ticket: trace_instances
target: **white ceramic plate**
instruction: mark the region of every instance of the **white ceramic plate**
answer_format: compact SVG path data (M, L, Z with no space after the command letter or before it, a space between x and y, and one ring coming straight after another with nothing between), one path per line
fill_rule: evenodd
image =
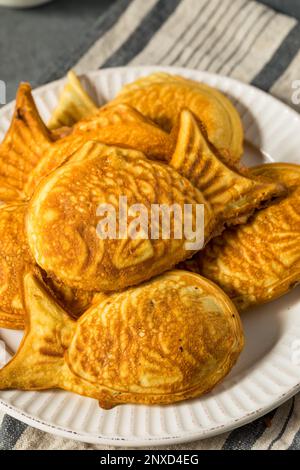
M39 392L0 391L0 406L7 413L37 428L65 437L93 443L111 444L117 446L139 446L162 445L185 442L212 436L240 426L257 418L283 402L300 390L300 290L299 287L281 299L248 312L242 316L246 338L246 346L237 364L227 378L209 394L204 397L169 406L120 406L108 411L100 410L97 401L61 391ZM245 129L246 138L250 145L246 145L246 163L256 164L266 161L300 162L299 144L300 128L300 115L263 92L232 79L202 72L177 68L141 67L136 68L118 68L92 72L83 77L84 83L100 104L114 97L123 84L158 70L164 70L207 83L220 89L231 97L241 113ZM38 107L47 122L65 80L61 80L42 87L34 92ZM16 350L22 335L16 332L0 329L0 337L12 353ZM13 103L0 110L0 138L7 129L12 115Z

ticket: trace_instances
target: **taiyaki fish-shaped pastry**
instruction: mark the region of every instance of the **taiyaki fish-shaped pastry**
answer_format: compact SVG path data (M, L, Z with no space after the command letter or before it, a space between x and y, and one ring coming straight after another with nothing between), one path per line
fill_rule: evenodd
M221 156L208 140L204 130L189 110L183 110L180 115L176 147L169 164L189 180L200 190L211 205L221 230L224 225L229 226L235 224L244 223L254 210L264 205L273 198L282 194L286 190L282 184L267 178L252 174L246 169L231 168L223 162Z
M72 70L67 73L67 82L63 89L57 106L53 112L50 120L48 124L48 128L52 130L66 126L71 126L76 122L85 117L97 111L98 107L97 106L87 92L86 92L76 74Z
M214 239L201 254L195 256L188 268L201 273L215 282L231 297L239 310L243 310L251 306L268 302L286 293L300 282L300 165L279 163L260 166L253 170L254 175L266 175L284 183L289 189L288 195L272 205L256 213L250 221L245 225L225 231L222 236Z
M229 99L217 90L208 85L165 73L157 73L141 78L136 81L125 86L113 102L121 102L132 106L144 115L150 118L169 133L177 121L178 115L182 109L188 108L204 123L209 139L228 161L235 162L239 161L243 151L243 129L239 115Z
M91 116L78 122L73 127L73 135L80 133L85 135L90 138L89 135L105 144L110 145L120 146L142 151L148 158L168 161L173 151L174 142L170 135L159 127L154 122L147 118L130 106L121 103L114 105L108 105L101 108Z
M0 291L0 327L14 329L23 329L25 325L25 311L22 294L24 272L35 270L39 276L43 277L54 296L64 307L68 312L76 316L81 314L91 303L93 298L93 293L71 289L61 283L55 282L38 268L30 252L25 233L24 221L27 207L27 204L21 203L14 203L0 208L0 278L1 282Z
M25 185L31 172L41 159L45 150L51 141L50 133L42 121L37 110L31 94L31 89L29 84L24 83L20 85L17 96L15 110L11 125L3 141L0 146L0 179L1 183L0 196L0 200L6 202L17 200L21 200L25 198L23 191Z
M68 128L62 128L58 129L54 137L56 141L50 143L43 153L43 157L31 172L24 189L24 193L30 198L41 180L51 172L63 164L86 142L92 140L99 141L108 145L115 145L142 151L149 159L168 160L172 154L174 146L174 139L156 125L129 106L118 104L118 105L102 108L90 118L79 121L72 129Z
M145 404L168 404L199 396L211 390L233 367L243 347L244 341L242 328L238 313L229 298L214 284L195 274L182 271L171 271L135 288L105 296L96 303L75 323L52 299L38 280L29 273L25 279L25 298L29 319L26 335L16 355L0 372L0 389L14 389L36 390L59 388L97 399L101 407L108 409L120 404L130 403Z
M62 281L71 287L96 291L108 291L121 289L139 283L172 267L180 261L189 257L209 240L214 229L214 217L209 205L201 193L186 179L166 164L146 159L141 152L113 147L109 147L93 141L87 143L65 164L42 181L30 202L27 218L27 234L32 253L38 265L52 277ZM153 215L156 211L160 212L161 204L170 209L169 233L164 237L163 226ZM186 212L185 204L189 204L190 214ZM202 215L197 216L198 209L203 210Z

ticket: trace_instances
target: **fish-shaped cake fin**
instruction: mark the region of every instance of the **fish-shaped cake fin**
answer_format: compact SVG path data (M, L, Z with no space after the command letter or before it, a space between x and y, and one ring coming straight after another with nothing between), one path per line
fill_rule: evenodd
M41 159L45 150L51 142L51 136L48 130L44 124L38 112L31 94L30 84L22 83L19 88L16 99L15 110L10 127L3 141L0 146L0 178L5 180L7 188L7 196L5 188L0 192L2 202L11 201L11 191L16 193L14 199L25 199L26 195L22 192L31 172Z
M223 161L221 156L208 140L204 129L189 110L183 110L180 115L178 129L177 144L169 164L194 184L200 190L211 205L217 220L219 220L220 225L232 225L246 221L256 208L261 207L273 198L284 193L285 189L281 183L252 175L245 168L242 172L237 169L229 166Z
M25 335L16 356L0 371L0 389L13 388L31 390L53 388L59 387L61 382L61 374L64 363L64 353L70 341L71 335L76 324L52 298L43 286L37 276L30 274L26 274L24 284L24 296L28 311L28 316Z
M25 276L25 300L29 321L24 339L15 357L0 372L0 389L18 388L28 390L41 390L51 388L59 388L97 399L102 407L108 409L119 404L132 403L152 405L172 403L199 396L211 390L233 367L244 345L244 336L238 313L229 298L214 284L197 275L182 271L171 271L137 287L102 297L75 323L54 301L37 278L30 273Z
M49 129L53 130L65 126L71 126L76 122L85 117L97 111L98 108L92 99L84 89L80 81L74 72L75 71L69 71L67 75L67 82L63 89L57 106L54 111L48 124Z

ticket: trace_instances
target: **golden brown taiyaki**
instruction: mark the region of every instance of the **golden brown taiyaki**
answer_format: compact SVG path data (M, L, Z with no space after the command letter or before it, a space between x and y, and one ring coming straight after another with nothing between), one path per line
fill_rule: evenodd
M14 203L0 208L0 320L0 327L14 329L23 329L25 325L25 312L22 293L23 289L23 277L26 272L34 270L46 281L48 287L56 298L70 314L77 316L81 314L91 303L93 298L93 293L72 289L47 277L46 273L40 271L36 266L36 264L30 252L24 229L24 220L27 208L27 204L21 203Z
M282 184L267 178L251 174L246 168L238 170L227 165L220 154L208 140L205 131L197 121L193 114L188 110L184 110L180 113L176 146L169 164L181 174L192 182L192 184L200 190L211 206L221 231L224 226L244 223L253 212L267 203L273 198L281 195L286 190Z
M214 284L195 274L182 271L172 271L135 288L105 296L95 304L75 323L50 297L37 278L28 273L25 279L25 299L29 320L25 337L17 353L10 363L0 370L0 389L12 389L39 390L53 388L59 388L97 399L101 407L108 409L116 405L128 403L147 404L168 404L199 396L211 390L232 369L243 347L244 341L242 328L238 313L228 297Z
M26 194L31 195L42 178L63 164L86 142L92 140L99 141L105 144L119 146L139 150L145 154L149 159L168 160L172 153L174 145L174 140L165 132L149 120L144 117L134 109L127 105L117 104L117 105L101 108L89 118L80 120L71 130L68 128L62 128L58 129L58 137L62 137L47 149L44 153L43 158L31 173L25 188Z
M73 127L72 135L79 133L85 135L87 139L95 138L101 142L106 144L130 148L142 151L149 159L164 160L169 161L173 150L174 141L170 135L164 131L152 121L147 118L130 106L120 103L120 104L104 106L91 116L76 123Z
M172 153L174 141L169 135L149 120L145 118L138 112L126 105L115 105L108 108L103 108L96 113L91 119L87 118L78 122L72 129L66 128L61 128L57 130L56 134L51 134L52 138L55 142L48 142L48 147L44 149L43 156L38 163L32 170L29 175L24 190L24 192L29 199L41 180L54 170L63 164L86 142L92 140L98 141L110 145L115 145L142 151L149 158L163 160L168 160Z
M49 129L54 130L67 126L71 126L76 122L83 118L84 118L97 111L98 107L97 106L87 92L86 92L76 74L72 70L67 73L67 82L63 89L57 106L53 112L50 120L48 124Z
M12 120L11 125L3 141L0 145L0 180L1 184L0 195L0 200L4 202L8 202L25 199L26 197L23 190L31 172L38 163L42 157L51 140L50 133L42 121L37 110L31 94L30 84L22 83L19 88L16 99L15 111Z
M300 165L279 163L259 166L252 171L254 175L262 175L270 177L285 184L289 189L288 195L270 206L257 212L248 223L226 231L220 236L211 241L201 254L197 254L189 264L184 264L185 268L191 269L202 274L217 283L232 299L239 310L243 310L251 306L268 302L286 293L300 282Z
M21 84L17 95L15 111L9 131L0 146L0 202L7 202L24 201L30 199L35 189L43 178L62 164L88 140L98 140L104 143L132 148L142 151L150 158L166 160L170 157L173 147L173 141L170 136L149 120L133 109L125 105L112 106L108 109L103 108L96 115L94 119L79 121L77 126L71 128L66 126L55 129L50 132L44 124L38 112L31 94L30 84ZM83 112L79 117L86 116Z
M155 73L149 76L141 78L123 87L116 99L111 102L116 102L128 104L156 123L169 133L176 123L178 116L182 109L189 108L204 124L210 141L223 155L229 162L238 162L243 153L243 129L239 115L229 99L217 90L205 84L186 79L182 77L163 73Z
M169 166L163 163L146 159L142 152L106 146L93 141L87 143L65 164L42 181L30 202L27 218L27 234L30 247L37 264L55 279L59 279L69 286L86 290L103 291L117 290L139 283L172 267L180 261L189 257L201 247L187 247L187 242L198 239L203 235L205 244L211 236L216 224L210 206L199 191L186 179ZM152 223L152 206L158 209L160 204L176 209L175 217L171 214L170 233L167 239L163 239L162 224ZM126 198L127 212L128 218L121 223L122 198ZM102 227L107 224L115 232L115 236L104 237ZM204 221L196 220L198 203L204 209ZM184 218L184 204L192 205L191 215ZM134 238L129 233L135 228L135 223L137 228ZM112 216L114 220L110 222L104 219ZM181 220L176 214L179 209ZM189 236L186 231L195 233ZM142 203L142 208L135 206ZM136 220L141 214L141 221ZM109 205L110 211L104 209ZM143 218L146 211L147 219Z

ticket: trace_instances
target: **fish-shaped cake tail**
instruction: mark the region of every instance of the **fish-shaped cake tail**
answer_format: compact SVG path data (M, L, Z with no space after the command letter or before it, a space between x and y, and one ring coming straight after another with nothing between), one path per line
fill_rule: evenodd
M7 201L11 200L11 194L15 191L18 200L26 197L21 194L31 172L40 160L46 148L52 141L49 131L43 122L38 112L31 93L30 84L24 83L20 85L17 95L15 110L11 125L3 141L0 146L0 178L5 179L7 190L2 190L1 195L1 201Z
M70 70L67 76L67 82L61 94L58 105L54 111L48 124L49 129L53 130L65 126L71 126L81 119L91 114L97 110L97 106L82 86L80 81L74 72Z
M55 388L61 385L62 372L64 365L64 353L67 348L75 326L75 322L69 318L67 314L56 304L47 292L36 275L29 273L25 275L24 284L24 294L28 317L28 321L24 338L16 355L4 368L0 370L0 389L7 389L16 388L25 390L29 390ZM62 374L66 378L66 371Z
M189 110L182 110L179 122L174 131L178 133L176 147L169 164L190 181L200 190L211 205L214 213L220 225L233 225L239 223L244 223L254 210L264 205L271 199L284 193L285 189L281 183L264 178L254 177L244 169L239 169L229 166L223 161L221 156L208 140L205 129Z

